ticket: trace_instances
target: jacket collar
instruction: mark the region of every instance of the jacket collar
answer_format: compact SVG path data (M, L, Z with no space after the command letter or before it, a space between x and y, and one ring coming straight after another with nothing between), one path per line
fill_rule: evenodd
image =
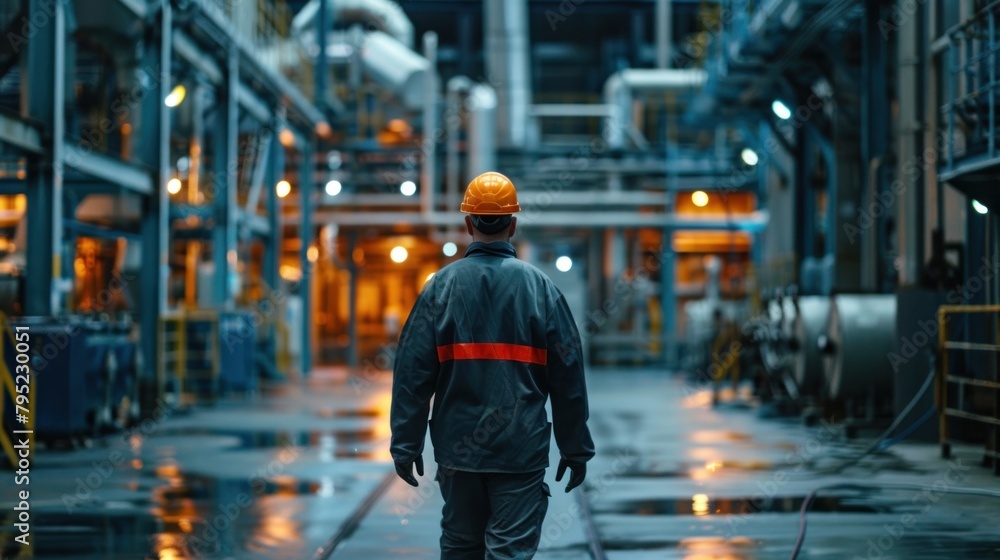
M484 255L485 256L493 256L505 258L516 258L516 251L513 245L507 242L499 241L490 243L480 242L474 242L468 246L465 257Z

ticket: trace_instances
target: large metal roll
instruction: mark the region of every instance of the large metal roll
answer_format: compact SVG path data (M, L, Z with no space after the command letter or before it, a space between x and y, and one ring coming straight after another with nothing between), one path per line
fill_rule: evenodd
M793 369L794 378L801 394L811 396L820 396L824 375L823 359L818 344L819 337L825 333L830 309L830 299L826 296L800 296L794 302L795 309L791 327L790 344L794 354Z
M837 295L831 304L823 348L824 369L828 396L834 400L865 397L873 390L875 397L888 396L892 389L893 372L887 356L895 349L895 328L897 301L895 295Z

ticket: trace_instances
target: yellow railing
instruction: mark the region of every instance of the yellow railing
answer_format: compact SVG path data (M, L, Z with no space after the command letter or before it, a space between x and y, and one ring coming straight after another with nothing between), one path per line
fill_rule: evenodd
M16 398L15 381L12 373L7 366L6 360L5 341L1 339L5 337L10 340L12 348L16 346L15 338L6 315L0 312L0 328L3 332L0 336L0 377L2 381L0 389L0 419L5 420L5 408L8 397L13 405ZM28 395L28 422L22 427L16 428L29 431L29 447L34 448L35 403L37 399L33 376L29 374L28 379L29 384ZM0 434L0 443L12 467L16 467L18 458L6 425Z
M945 458L950 457L951 449L949 417L960 418L985 424L991 427L992 449L988 440L985 455L992 460L995 474L1000 475L1000 409L1000 387L995 360L1000 359L1000 305L948 305L940 307L938 312L939 330L939 356L937 361L936 382L936 405L939 415L940 439L942 454ZM960 314L991 314L994 322L994 343L949 340L949 322L952 316ZM993 379L981 379L953 374L949 355L950 351L979 352L993 353ZM976 390L993 391L993 416L988 416L967 410L964 406L966 386ZM951 406L949 399L949 388L953 383L959 386L955 406Z
M210 392L213 396L218 394L220 359L219 313L215 311L201 310L179 310L161 316L159 325L158 378L159 391L162 394L167 376L171 374L177 383L178 401L186 395L196 396L197 391L188 386L189 381L207 381L210 385ZM209 327L203 345L196 346L197 341L190 336L189 326L196 323L207 323ZM199 358L208 363L208 368L192 368L189 361L193 358Z

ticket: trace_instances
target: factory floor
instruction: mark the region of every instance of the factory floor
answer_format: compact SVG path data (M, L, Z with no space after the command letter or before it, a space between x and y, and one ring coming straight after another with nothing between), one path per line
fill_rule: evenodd
M937 445L903 442L835 475L819 472L862 449L865 441L847 441L835 427L806 427L797 419L764 419L757 408L730 403L712 409L709 395L678 376L639 371L597 370L590 372L591 426L599 453L590 466L584 495L565 494L550 468L547 479L553 490L539 560L583 560L592 558L591 535L611 560L668 559L788 559L799 530L799 509L808 492L824 484L851 482L877 486L919 482L933 490L841 488L820 493L813 506L800 559L887 559L1000 558L1000 499L945 494L945 490L967 486L1000 491L1000 479L981 466L979 447L959 446L950 462L939 458ZM37 450L31 472L31 539L33 558L127 559L160 558L305 559L319 557L373 560L437 558L441 499L433 479L432 464L416 490L395 478L388 454L389 374L352 376L342 370L322 370L305 382L267 387L254 399L234 399L184 411L167 409L129 434L109 436L81 450ZM13 541L14 485L4 482L0 496L2 557L15 558L23 549Z

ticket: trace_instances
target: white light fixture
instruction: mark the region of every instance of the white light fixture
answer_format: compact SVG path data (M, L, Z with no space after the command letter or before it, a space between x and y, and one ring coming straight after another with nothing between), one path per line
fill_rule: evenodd
M705 191L699 190L692 193L691 198L694 205L698 207L705 207L709 202L709 195Z
M176 194L180 192L182 184L179 178L174 177L169 180L166 186L169 194Z
M777 117L783 120L787 120L791 118L792 114L791 109L780 100L775 100L772 104L772 110Z
M977 200L973 199L972 204L973 209L978 213L984 215L988 213L988 208Z
M447 257L451 257L457 254L458 249L456 244L452 242L446 242L442 248L443 254Z
M400 246L396 246L391 250L390 255L391 260L396 263L401 263L405 262L408 256L408 251L404 247Z
M179 106L185 98L186 94L186 87L182 84L178 84L172 89L164 99L164 102L166 106L171 108Z
M757 153L753 150L748 147L742 150L741 154L741 158L743 162L750 166L755 166L759 161L759 157Z
M571 258L567 256L560 256L555 263L557 269L562 272L567 272L571 269L573 264Z
M337 196L342 190L342 184L337 180L330 180L325 187L325 192L330 196Z
M291 190L291 186L289 182L285 180L277 182L276 189L276 193L279 198L285 198L290 194Z
M407 180L403 182L400 186L401 193L405 196L411 196L415 194L417 189L416 184L412 181Z

